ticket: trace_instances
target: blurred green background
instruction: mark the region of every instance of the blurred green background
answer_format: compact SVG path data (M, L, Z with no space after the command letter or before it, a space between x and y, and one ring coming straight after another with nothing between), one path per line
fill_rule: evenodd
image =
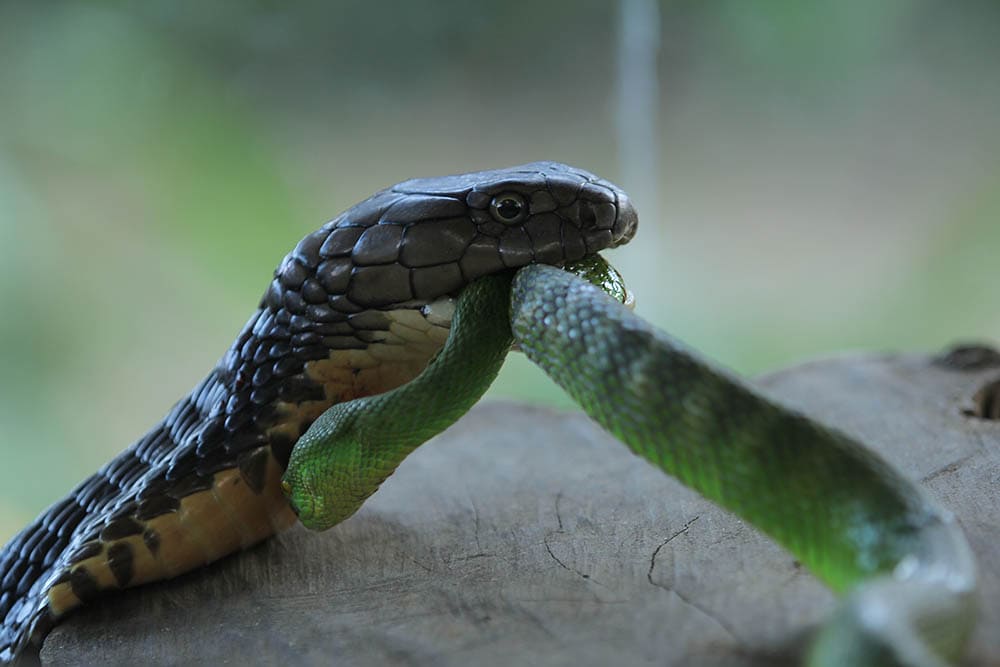
M0 3L0 541L145 431L211 368L255 306L275 266L301 236L377 189L405 178L552 159L574 163L616 181L634 194L643 221L636 243L611 255L638 294L639 312L730 367L751 374L850 349L933 350L956 339L996 339L1000 330L997 263L1000 237L1000 5L992 0L952 3L912 0L813 2L652 0L547 2L206 2L153 0L138 3L52 1ZM520 358L506 367L494 393L565 406L565 398Z

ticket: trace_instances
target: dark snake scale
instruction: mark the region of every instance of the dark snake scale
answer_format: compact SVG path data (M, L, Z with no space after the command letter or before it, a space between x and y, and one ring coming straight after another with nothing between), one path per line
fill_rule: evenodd
M407 181L373 195L303 239L279 266L257 309L216 367L149 432L16 535L0 553L0 663L13 661L32 640L38 644L58 617L104 592L177 575L260 541L295 520L278 483L298 437L333 403L388 390L415 377L445 341L456 294L478 277L533 263L558 265L628 241L635 232L638 217L621 189L587 172L558 163L541 162L500 170Z

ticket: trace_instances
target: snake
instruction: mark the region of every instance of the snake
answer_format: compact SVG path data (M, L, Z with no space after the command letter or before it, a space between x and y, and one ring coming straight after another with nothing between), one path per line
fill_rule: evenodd
M323 531L350 517L415 448L452 424L482 396L513 344L570 394L591 418L644 459L747 520L784 546L834 591L843 594L843 603L818 633L804 659L812 667L938 667L958 661L976 616L975 567L971 550L953 515L935 504L921 489L856 440L773 402L737 376L719 368L623 307L621 278L597 255L562 267L529 265L510 275L480 277L460 295L447 344L416 379L389 392L336 405L315 421L295 446L281 485L300 521L308 528Z
M297 520L281 489L281 477L296 442L318 416L337 403L390 390L416 377L446 341L457 297L475 279L535 263L560 265L630 241L639 222L632 202L621 188L587 171L557 162L537 162L507 168L407 180L375 193L303 238L278 266L256 309L215 367L148 432L15 535L0 552L0 663L12 662L70 612L108 592L176 576L258 543Z
M958 660L976 615L974 559L954 517L860 442L780 405L632 313L606 292L610 282L596 252L628 242L636 232L637 214L623 190L585 171L556 163L533 163L515 168L403 182L364 201L301 242L279 267L257 311L211 375L172 410L161 424L16 536L0 554L0 660L10 660L69 611L107 591L173 576L252 544L297 521L320 531L352 515L412 450L460 417L486 390L513 344L561 385L591 418L640 456L773 537L843 598L840 606L819 631L805 658L810 665L949 665Z

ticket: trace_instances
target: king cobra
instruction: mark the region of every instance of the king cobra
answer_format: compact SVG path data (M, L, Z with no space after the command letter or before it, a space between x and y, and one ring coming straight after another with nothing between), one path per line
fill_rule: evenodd
M973 621L974 570L970 551L953 519L874 454L849 438L768 401L735 376L721 371L607 298L603 291L553 265L580 271L607 287L609 272L595 252L629 241L638 219L624 192L584 171L555 163L535 163L510 169L404 182L361 203L303 240L281 265L255 314L215 370L152 431L16 536L2 552L0 660L10 660L68 611L106 591L173 576L255 543L299 518L308 528L328 528L352 514L412 449L459 417L485 390L513 342L562 385L593 418L638 454L769 533L846 599L819 636L808 659L815 665L943 665L957 658Z
M629 199L618 187L585 171L557 163L543 162L499 170L405 181L371 196L304 238L280 264L258 307L218 364L158 425L15 536L0 555L0 662L12 661L32 639L37 643L57 619L103 593L178 575L261 541L296 520L279 486L294 443L314 420L334 403L389 390L415 377L444 343L454 308L453 298L476 278L533 263L562 264L629 241L635 232L638 218Z

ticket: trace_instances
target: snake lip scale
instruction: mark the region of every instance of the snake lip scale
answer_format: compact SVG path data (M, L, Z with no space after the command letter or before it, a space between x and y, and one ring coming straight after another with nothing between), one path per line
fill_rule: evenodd
M305 237L281 262L257 309L214 369L155 427L13 537L0 553L0 664L15 660L32 641L38 645L53 623L77 607L107 592L178 575L260 541L295 521L279 484L293 445L315 419L334 403L390 390L417 376L446 340L456 296L475 279L534 263L560 265L629 241L636 232L637 214L622 189L584 170L554 162L536 162L510 168L408 180L374 194Z

